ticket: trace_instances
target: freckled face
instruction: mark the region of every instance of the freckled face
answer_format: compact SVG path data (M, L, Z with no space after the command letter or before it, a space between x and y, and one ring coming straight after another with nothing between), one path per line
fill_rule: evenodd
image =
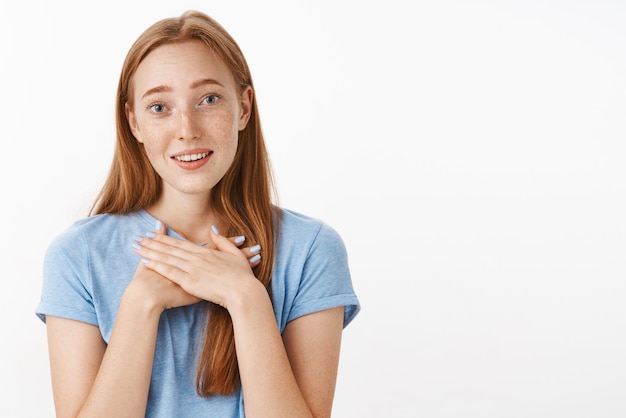
M149 160L163 181L164 196L179 193L208 195L232 164L238 144L238 131L243 130L249 119L253 92L248 88L241 94L228 68L202 41L194 41L160 46L145 57L133 77L132 91L134 102L127 104L126 111L131 129L136 139L143 144Z

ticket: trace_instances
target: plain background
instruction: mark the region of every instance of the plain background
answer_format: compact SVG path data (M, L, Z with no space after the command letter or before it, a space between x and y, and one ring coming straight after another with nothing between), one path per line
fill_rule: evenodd
M262 119L283 206L323 219L342 234L348 249L355 288L363 306L361 314L345 329L334 417L568 417L626 417L626 240L626 124L626 3L617 0L421 1L142 1L106 2L0 0L0 112L2 223L0 322L0 417L53 417L44 325L34 315L40 292L42 258L50 239L87 211L108 170L114 142L114 100L118 74L129 45L151 22L195 8L212 15L230 31L245 52L253 73Z

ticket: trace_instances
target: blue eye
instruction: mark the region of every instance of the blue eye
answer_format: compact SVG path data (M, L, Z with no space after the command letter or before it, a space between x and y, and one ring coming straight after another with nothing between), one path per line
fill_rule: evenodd
M150 108L151 110L156 113L161 113L165 111L165 106L161 104L154 104L150 106Z
M219 98L217 95L208 95L203 99L204 103L209 104L213 104L217 102Z

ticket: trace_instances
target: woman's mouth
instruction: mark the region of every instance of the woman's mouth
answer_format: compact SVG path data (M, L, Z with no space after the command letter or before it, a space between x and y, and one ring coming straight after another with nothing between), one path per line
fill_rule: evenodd
M191 162L195 161L200 160L207 157L211 152L203 152L201 153L197 153L181 155L178 155L174 157L177 160L181 162Z
M213 150L193 152L196 150L189 150L188 153L183 153L176 155L172 156L172 160L174 161L176 165L184 170L188 170L192 171L198 169L202 167L209 162L213 154Z

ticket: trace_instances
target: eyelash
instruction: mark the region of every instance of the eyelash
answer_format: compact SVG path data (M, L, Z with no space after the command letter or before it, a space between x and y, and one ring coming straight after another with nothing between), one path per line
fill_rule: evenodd
M220 98L220 96L216 94L210 94L206 96L201 100L204 102L211 97L214 101L210 103L205 103L208 104L215 104Z
M163 113L163 110L160 112L155 111L154 108L154 107L159 106L163 108L166 106L161 103L157 102L154 103L152 103L147 106L149 110L153 111L155 113Z

